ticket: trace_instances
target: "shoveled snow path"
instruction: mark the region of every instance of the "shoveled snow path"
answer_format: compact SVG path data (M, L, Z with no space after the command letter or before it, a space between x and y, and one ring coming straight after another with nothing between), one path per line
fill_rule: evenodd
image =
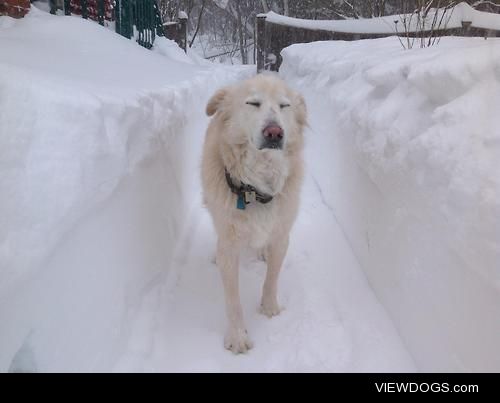
M332 157L327 151L329 133L320 108L314 105L315 99L309 99L311 128L308 132L306 153L307 173L303 190L301 210L292 234L290 246L280 280L279 301L285 309L280 316L270 319L258 313L261 288L265 274L265 264L252 256L244 257L240 265L240 288L247 327L255 346L248 354L235 356L223 348L223 336L225 325L223 290L216 266L212 263L216 239L210 218L199 201L191 217L191 223L181 244L172 268L166 277L157 279L145 295L134 316L126 349L117 362L114 371L251 371L286 371L382 372L415 371L414 362L403 345L391 321L369 286L349 245L337 221L334 210L323 198L322 187L326 180L334 180L336 172L325 172L325 160Z

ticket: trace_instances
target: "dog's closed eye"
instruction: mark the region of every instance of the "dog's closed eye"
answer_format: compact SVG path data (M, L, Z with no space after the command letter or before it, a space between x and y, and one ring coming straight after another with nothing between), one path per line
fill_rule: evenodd
M250 101L246 102L247 105L251 105L258 108L261 106L261 103L257 101Z
M284 104L280 104L280 108L283 109L291 106L291 105L287 103L282 103Z

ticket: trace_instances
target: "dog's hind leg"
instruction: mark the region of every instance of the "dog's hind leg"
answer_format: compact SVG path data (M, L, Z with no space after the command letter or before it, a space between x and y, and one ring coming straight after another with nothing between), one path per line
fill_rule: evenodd
M272 240L268 248L267 259L267 269L266 278L263 287L263 291L260 309L261 313L269 317L277 316L281 310L278 304L277 295L278 279L282 264L288 248L289 240L288 236L283 237L277 237Z
M230 241L219 239L217 247L217 265L220 271L224 288L228 326L224 340L225 348L236 354L246 352L254 346L249 338L245 327L239 293L239 247Z

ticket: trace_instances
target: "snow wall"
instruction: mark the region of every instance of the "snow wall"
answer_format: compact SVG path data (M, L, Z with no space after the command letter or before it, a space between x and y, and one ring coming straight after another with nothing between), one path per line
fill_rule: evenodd
M198 176L201 145L207 120L203 113L208 98L216 88L250 73L250 69L230 69L210 66L187 57L170 41L159 37L157 52L149 51L97 24L77 17L52 16L33 8L28 16L20 20L0 16L0 195L0 371L108 371L119 355L128 337L128 325L140 298L159 277L166 275L191 207L199 198Z
M284 62L280 73L309 97L330 119L331 148L325 150L325 177L320 179L326 187L325 195L335 212L375 292L390 314L421 371L500 371L500 353L498 341L500 333L500 188L500 42L496 40L448 38L433 48L404 51L396 38L351 42L320 42L291 46L283 51Z

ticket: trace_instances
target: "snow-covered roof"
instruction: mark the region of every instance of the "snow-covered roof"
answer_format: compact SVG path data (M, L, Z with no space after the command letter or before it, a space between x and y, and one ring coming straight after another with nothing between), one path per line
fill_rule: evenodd
M311 20L301 19L283 16L273 12L259 15L266 16L266 21L271 23L306 29L359 34L389 34L405 31L403 21L405 17L409 25L409 32L422 31L417 25L417 19L415 15L395 15L366 19L334 20ZM462 21L467 22L471 22L472 27L495 30L500 30L500 14L489 13L476 10L463 1L451 9L447 10L442 20L440 27L450 29L462 27ZM424 30L431 30L433 19L437 11L437 22L441 21L445 9L439 9L429 12Z

